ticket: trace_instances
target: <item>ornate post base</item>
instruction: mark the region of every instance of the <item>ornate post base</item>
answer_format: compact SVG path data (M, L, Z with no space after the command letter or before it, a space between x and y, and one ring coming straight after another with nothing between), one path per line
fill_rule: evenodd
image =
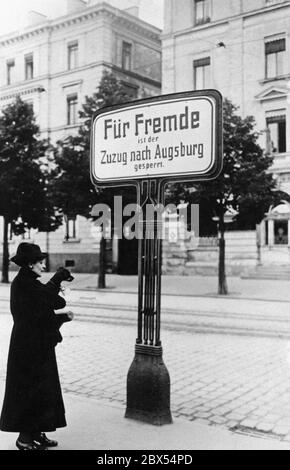
M130 419L134 419L156 425L160 425L172 423L172 418L170 408L170 379L168 371L162 359L162 346L146 346L137 344L135 348L135 357L128 372L127 379L127 407L125 417Z

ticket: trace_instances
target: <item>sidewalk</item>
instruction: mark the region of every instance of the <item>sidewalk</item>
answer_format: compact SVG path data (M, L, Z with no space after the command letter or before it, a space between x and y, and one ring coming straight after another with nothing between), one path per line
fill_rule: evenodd
M125 409L106 404L94 399L83 398L74 394L66 394L64 398L66 407L68 427L58 430L50 436L59 440L59 447L54 450L196 450L289 450L289 444L275 439L254 437L230 432L217 426L209 426L177 418L172 424L159 427L124 418ZM15 446L16 434L0 432L0 450L17 450Z
M290 302L290 281L280 280L272 280L242 279L238 277L228 277L227 280L229 295L220 297L217 293L217 285L218 281L217 276L175 276L163 275L161 291L163 296L202 297L224 299L237 299ZM138 289L138 276L123 276L115 274L106 274L106 290L100 290L97 288L98 280L98 274L73 273L75 278L72 284L66 284L73 290L95 291L107 293L110 292L133 293L137 293ZM43 273L42 279L43 283L51 277L54 273ZM10 283L17 273L16 271L9 272ZM5 285L0 283L1 287Z

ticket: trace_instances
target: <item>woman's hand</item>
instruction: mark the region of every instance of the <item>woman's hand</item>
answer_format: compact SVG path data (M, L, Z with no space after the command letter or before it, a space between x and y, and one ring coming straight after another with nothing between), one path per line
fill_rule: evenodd
M66 313L69 319L69 321L72 321L74 317L74 313L71 311L70 311Z
M75 278L71 275L70 271L65 268L61 267L62 268L58 268L57 271L50 280L55 286L59 288L61 283L61 282L66 281L70 282Z

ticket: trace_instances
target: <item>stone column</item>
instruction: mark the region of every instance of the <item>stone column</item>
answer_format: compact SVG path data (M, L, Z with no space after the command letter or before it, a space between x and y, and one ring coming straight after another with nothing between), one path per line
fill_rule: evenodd
M273 247L275 243L274 232L274 220L270 220L272 219L268 220L268 242L269 248L271 248Z
M267 221L263 220L260 225L260 235L261 237L260 242L261 240L261 245L262 247L266 245L266 222Z
M290 218L288 221L288 248L290 248Z

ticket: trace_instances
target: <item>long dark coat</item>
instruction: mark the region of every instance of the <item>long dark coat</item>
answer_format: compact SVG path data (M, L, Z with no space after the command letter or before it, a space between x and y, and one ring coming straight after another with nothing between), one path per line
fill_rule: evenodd
M59 330L62 323L69 320L67 314L55 314L54 310L63 308L66 304L65 300L58 294L59 288L49 281L46 285L37 280L37 275L29 269L21 268L11 285L11 300L10 305L14 323L11 336L8 359L5 396L0 421L0 429L9 432L32 431L53 431L57 428L66 426L65 414L55 354L55 345L62 340Z

